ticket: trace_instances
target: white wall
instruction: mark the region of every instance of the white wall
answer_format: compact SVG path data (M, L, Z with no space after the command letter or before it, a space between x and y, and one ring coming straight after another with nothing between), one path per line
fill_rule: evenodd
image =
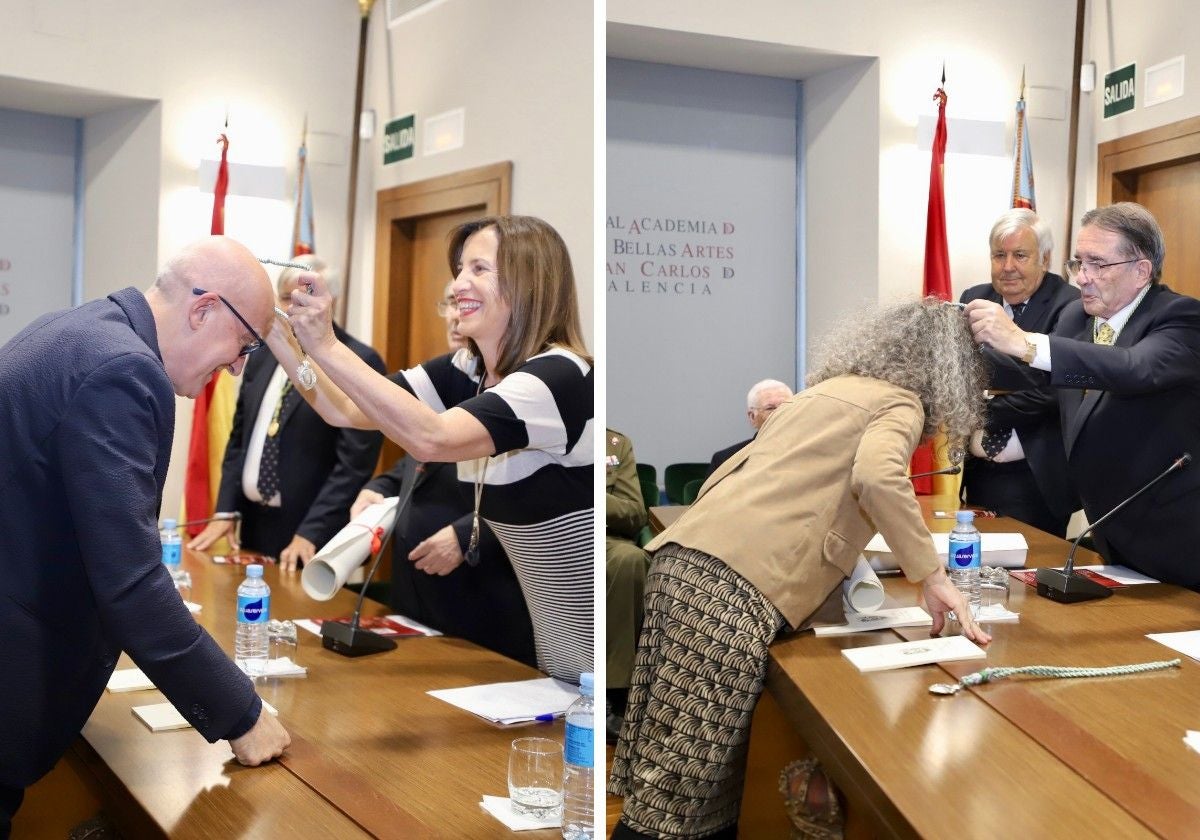
M365 107L375 109L380 130L372 142L363 144L361 165L374 184L359 189L355 263L358 271L374 265L375 191L506 160L513 162L512 211L544 218L562 234L572 257L585 336L590 348L594 346L593 127L593 7L589 0L442 0L388 30L380 13L371 26ZM424 118L458 108L465 108L465 145L460 149L424 157L421 152ZM413 158L383 166L382 128L389 120L416 113L417 145ZM350 303L365 324L370 322L372 292L370 279L358 287L362 294Z
M607 424L634 439L639 462L660 466L687 461L708 461L711 453L751 436L744 400L751 384L768 377L796 385L796 141L797 85L794 81L611 59L607 69L607 323L623 340L608 343L605 368L607 379Z
M1047 99L1064 103L1051 119L1029 106L1039 212L1051 222L1060 240L1065 229L1067 139L1074 3L1018 0L1003 5L942 0L899 2L895 0L748 0L735 4L686 2L682 0L608 0L606 17L614 24L695 35L697 48L688 63L707 67L703 39L721 39L726 56L730 40L745 43L749 64L739 68L746 73L765 54L774 67L788 51L844 55L848 65L807 75L804 88L807 197L807 289L809 341L819 337L822 323L866 301L883 300L920 291L930 155L916 148L917 117L937 113L932 100L945 60L950 118L1005 123L1005 155L948 154L945 177L951 272L955 293L989 278L986 236L995 217L1006 208L1011 179L1010 149L1015 101L1024 63L1028 86L1050 87ZM1063 249L1056 246L1055 263L1062 259Z
M72 119L0 108L0 347L38 316L71 304L73 252L71 248L75 204L74 193L77 122Z

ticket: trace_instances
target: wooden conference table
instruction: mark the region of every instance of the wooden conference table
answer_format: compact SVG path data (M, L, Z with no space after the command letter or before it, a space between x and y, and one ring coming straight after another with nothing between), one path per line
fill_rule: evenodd
M277 709L293 740L284 760L260 768L243 768L233 760L227 741L209 745L193 730L152 733L129 711L134 706L166 700L159 692L105 693L73 749L103 787L105 808L125 836L188 838L301 837L494 838L511 833L479 806L483 794L507 796L507 757L512 738L535 734L562 740L562 723L499 728L426 694L427 690L539 677L531 668L461 640L439 637L399 638L397 650L351 659L322 649L319 637L300 629L298 661L310 669L306 678L259 681L258 693ZM214 564L201 554L186 551L184 563L194 582L192 600L204 606L197 619L228 652L233 650L235 592L245 569ZM327 603L311 601L301 590L299 573L284 573L268 565L264 575L272 590L272 616L278 618L339 617L351 614L355 599L345 589ZM557 829L521 833L532 840L561 836ZM368 601L363 614L386 614L385 606ZM118 668L132 665L124 656Z
M1020 614L1020 622L985 625L992 638L986 659L861 675L840 652L846 648L928 637L926 628L909 628L838 637L790 634L772 645L767 687L849 802L850 809L880 836L939 838L994 837L1200 837L1200 757L1183 744L1186 729L1200 729L1200 665L1185 656L1181 668L1135 676L1065 680L1020 676L941 697L928 693L930 683L951 681L982 668L1041 664L1095 667L1174 659L1176 652L1144 637L1146 633L1200 629L1200 595L1167 584L1120 588L1108 599L1072 605L1050 602L1016 579L1010 579L1010 609ZM981 531L1021 531L1029 543L1028 566L1062 566L1069 544L1011 519L978 519ZM899 576L884 578L891 606L916 604L918 589ZM659 508L657 524L669 524L679 513ZM951 530L951 519L928 519L933 530ZM1080 565L1102 562L1082 549L1076 557ZM923 500L927 516L946 500Z

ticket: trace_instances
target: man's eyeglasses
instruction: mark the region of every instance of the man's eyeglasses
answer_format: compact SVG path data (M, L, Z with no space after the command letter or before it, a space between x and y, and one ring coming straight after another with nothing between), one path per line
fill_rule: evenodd
M214 293L248 331L254 338L254 340L242 347L239 352L239 356L247 356L262 347L264 343L263 339L256 331L226 298L218 293ZM192 293L198 296L209 293L208 291L194 286Z
M454 297L450 296L437 301L437 310L440 317L446 317L449 315L458 313L458 308L457 301Z
M1069 259L1063 264L1069 277L1075 277L1085 272L1091 277L1098 276L1102 270L1111 267L1138 262L1145 258L1140 257L1123 261L1105 263L1076 259Z

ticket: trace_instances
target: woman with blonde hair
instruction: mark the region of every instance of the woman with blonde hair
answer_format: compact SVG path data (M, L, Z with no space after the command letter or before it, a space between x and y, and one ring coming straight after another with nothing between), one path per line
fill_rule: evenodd
M987 642L935 553L906 471L916 445L941 427L956 447L981 423L984 371L964 318L957 307L931 299L893 307L849 322L827 340L827 357L804 389L776 409L751 444L730 458L707 479L692 507L646 547L654 556L646 583L645 613L624 722L615 754L608 792L626 798L614 838L735 838L751 716L763 688L770 642L783 630L801 627L855 567L859 554L876 531L883 534L909 580L918 583L933 619L932 634L941 633L949 609L962 619L962 633L975 641Z
M316 275L310 275L312 293L295 292L288 313L299 347L286 329L272 329L267 342L317 411L331 424L379 429L420 461L457 461L460 484L470 497L477 521L486 521L503 545L515 569L530 611L539 668L552 676L578 683L580 673L593 670L593 388L592 361L583 345L571 261L563 240L547 222L529 216L496 216L464 224L452 233L448 252L459 330L469 346L386 378L375 373L332 336L329 297ZM305 391L303 380L315 377L315 388Z

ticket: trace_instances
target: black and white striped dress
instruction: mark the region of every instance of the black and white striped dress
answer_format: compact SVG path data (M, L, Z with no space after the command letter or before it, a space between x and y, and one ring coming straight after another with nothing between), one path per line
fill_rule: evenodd
M392 379L439 412L455 406L467 411L487 428L498 455L458 464L459 480L472 488L482 469L484 483L480 511L505 548L522 588L532 620L538 667L555 678L578 683L580 673L594 671L593 633L594 611L593 572L593 379L591 366L576 354L561 348L553 348L527 360L495 386L479 394L475 359L464 349L393 375Z

